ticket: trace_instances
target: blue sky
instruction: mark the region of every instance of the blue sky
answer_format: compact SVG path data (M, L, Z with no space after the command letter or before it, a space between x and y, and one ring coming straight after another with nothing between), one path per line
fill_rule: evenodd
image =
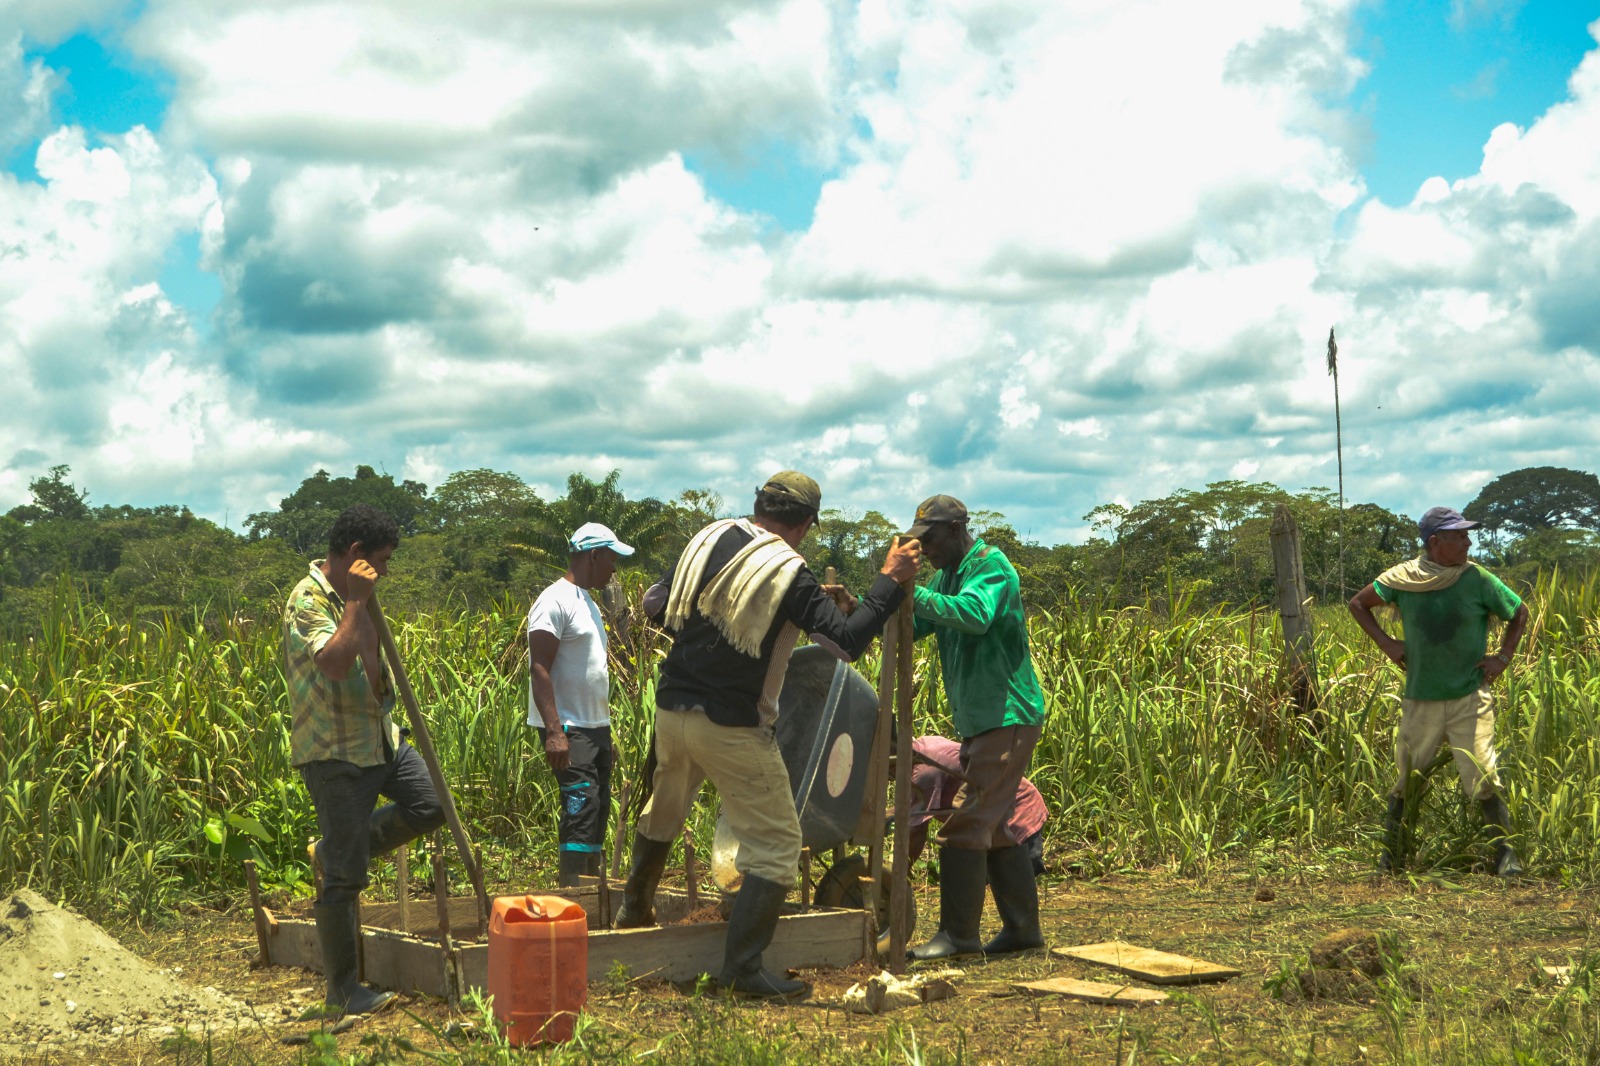
M1358 8L1356 53L1372 66L1353 96L1356 109L1370 119L1373 141L1360 169L1372 194L1392 204L1407 203L1424 180L1437 174L1453 181L1477 172L1488 132L1503 121L1527 126L1553 104L1565 98L1567 77L1594 43L1585 26L1600 15L1600 5L1553 0L1506 2L1405 3L1390 0Z
M1494 0L1202 9L1181 0L1141 0L1088 11L1058 0L766 0L744 4L505 5L496 0L405 10L374 0L213 5L200 0L14 0L0 50L0 159L0 373L13 383L21 414L0 431L0 508L25 499L27 480L64 461L99 502L183 502L216 519L269 507L320 465L342 473L364 462L433 484L459 468L510 469L549 493L572 471L622 470L627 491L668 495L703 486L737 498L770 466L814 469L840 507L892 511L935 491L953 491L1044 541L1083 537L1086 511L1232 477L1331 486L1331 394L1319 363L1328 324L1340 326L1347 496L1413 512L1521 465L1595 466L1587 412L1600 397L1600 328L1586 296L1600 280L1600 68L1584 5Z

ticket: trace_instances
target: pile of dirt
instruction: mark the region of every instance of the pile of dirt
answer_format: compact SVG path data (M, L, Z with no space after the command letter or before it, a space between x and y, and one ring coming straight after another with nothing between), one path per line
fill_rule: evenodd
M1388 971L1398 969L1402 960L1397 946L1383 934L1356 928L1348 928L1329 934L1309 949L1309 965L1299 971L1292 986L1286 985L1278 991L1285 998L1297 998L1305 1001L1368 1002L1375 1000L1377 992L1375 982Z
M128 1037L165 1038L185 1029L194 1034L259 1023L251 1008L211 989L199 989L184 983L171 971L157 969L132 953L88 919L57 907L35 892L23 889L0 905L0 1053L60 1044L100 1044Z

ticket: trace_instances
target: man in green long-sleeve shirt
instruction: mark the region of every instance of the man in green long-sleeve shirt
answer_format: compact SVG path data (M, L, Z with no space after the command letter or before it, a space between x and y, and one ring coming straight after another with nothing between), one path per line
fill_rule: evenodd
M1045 706L1032 663L1017 573L1002 552L970 534L966 506L951 496L937 495L921 503L909 535L920 540L925 556L941 572L932 586L915 588L915 632L918 639L933 634L939 646L942 677L955 728L962 738L960 768L969 781L958 794L956 808L940 834L940 929L927 943L910 950L914 959L934 959L979 953L996 954L1042 947L1037 890L1028 850L1010 836L1007 826L1018 788L1042 729ZM1003 923L1001 933L984 944L979 931L986 880Z

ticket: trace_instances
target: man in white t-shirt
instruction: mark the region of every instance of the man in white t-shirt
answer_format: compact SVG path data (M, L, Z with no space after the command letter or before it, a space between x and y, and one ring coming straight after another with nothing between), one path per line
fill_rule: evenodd
M527 625L530 676L528 724L537 728L545 755L560 787L559 844L559 885L576 885L581 875L601 873L605 827L610 807L610 781L613 759L608 701L607 635L600 610L588 590L604 588L615 572L617 558L634 554L606 525L590 522L575 531L569 541L569 570L538 596L529 613Z

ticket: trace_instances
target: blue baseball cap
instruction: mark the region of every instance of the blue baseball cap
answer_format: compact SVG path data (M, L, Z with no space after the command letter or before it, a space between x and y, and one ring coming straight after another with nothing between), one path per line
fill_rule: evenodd
M619 556L630 556L636 551L633 547L620 541L617 536L609 527L597 522L590 522L579 527L569 539L569 549L573 552L587 551L599 548L609 548Z
M1418 523L1421 540L1426 543L1435 533L1452 530L1469 530L1481 528L1481 523L1467 519L1456 509L1439 505L1429 509Z

